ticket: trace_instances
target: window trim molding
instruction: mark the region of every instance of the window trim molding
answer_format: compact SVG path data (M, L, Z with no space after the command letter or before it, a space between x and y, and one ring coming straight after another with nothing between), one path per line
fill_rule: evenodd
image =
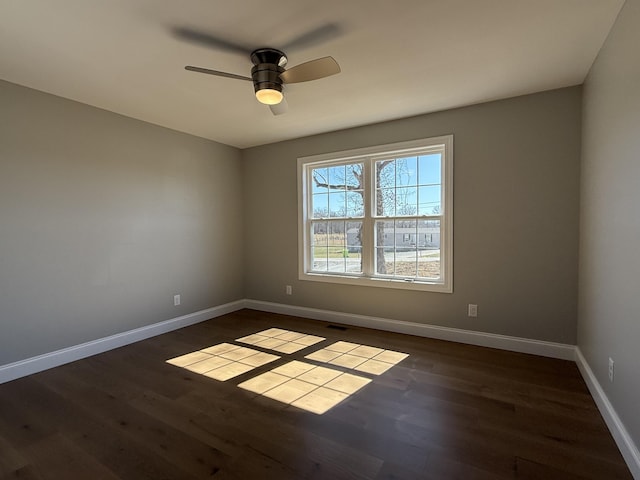
M453 293L453 138L453 134L441 136L327 153L297 158L298 216L297 222L298 232L298 276L300 280L374 287L381 287L447 293ZM310 163L326 162L329 166L331 161L337 164L360 159L364 157L375 158L381 156L408 154L412 151L422 150L434 145L445 145L445 158L443 162L442 181L444 188L445 211L442 217L441 234L444 238L444 253L441 248L442 270L442 282L411 281L403 279L365 276L360 274L339 274L306 272L309 251L304 246L310 241L306 227L308 211L307 198L311 185L305 169L306 165Z

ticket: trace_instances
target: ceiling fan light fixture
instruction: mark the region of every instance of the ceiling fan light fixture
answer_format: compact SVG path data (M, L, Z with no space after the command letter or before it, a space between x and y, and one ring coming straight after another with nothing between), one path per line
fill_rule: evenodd
M280 115L288 109L283 93L283 84L300 83L319 79L339 73L340 68L337 62L330 56L315 59L298 65L286 70L287 58L282 51L271 48L260 48L251 52L250 58L253 65L251 72L251 77L189 65L185 66L185 70L253 82L256 99L261 103L269 106L273 115ZM185 38L224 47L236 51L243 51L242 47L203 33L186 29L178 29L176 33Z
M264 88L262 89L256 90L255 94L258 101L263 104L268 105L276 105L280 103L283 99L283 95L281 91L275 89L269 88Z

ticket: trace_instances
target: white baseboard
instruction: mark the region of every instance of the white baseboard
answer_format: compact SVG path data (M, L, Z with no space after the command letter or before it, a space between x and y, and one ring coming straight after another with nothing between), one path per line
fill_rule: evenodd
M444 327L416 323L354 314L260 301L247 299L244 307L269 312L297 316L336 323L370 328L468 344L494 348L567 360L575 360L575 347L572 345L543 341Z
M579 348L580 347L576 347L576 362L579 369L597 406L605 421L635 480L640 480L640 454L638 449L609 400Z
M0 366L0 384L97 354L142 340L220 316L244 308L245 303L243 299L164 321L66 348L9 364Z
M5 365L0 365L0 384L126 345L242 309L247 308L308 318L343 324L351 325L482 346L569 360L574 360L574 347L570 345L450 328L361 315L253 300L239 300L233 302L192 313L147 326L124 332Z

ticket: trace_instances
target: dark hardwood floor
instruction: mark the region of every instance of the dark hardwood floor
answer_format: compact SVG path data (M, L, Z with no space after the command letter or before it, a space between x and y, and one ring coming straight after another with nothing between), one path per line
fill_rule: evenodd
M289 479L546 479L632 479L574 363L472 346L351 327L344 330L329 328L327 323L245 310L21 379L0 385L0 479L212 479L216 480ZM406 353L410 356L381 375L371 375L336 366L330 367L369 378L373 381L322 415L314 414L240 388L236 385L294 359L325 366L322 362L306 360L303 356L340 340ZM283 358L223 382L168 364L166 360L273 327L325 337L325 341L289 355L251 346L257 350L278 354Z

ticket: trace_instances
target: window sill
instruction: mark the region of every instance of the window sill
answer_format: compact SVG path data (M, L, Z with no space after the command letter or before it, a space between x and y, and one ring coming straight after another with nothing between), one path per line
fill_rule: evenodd
M453 287L442 282L410 281L402 279L390 278L375 278L360 276L333 275L329 273L304 273L299 274L299 280L339 284L373 287L423 291L442 293L453 293Z

